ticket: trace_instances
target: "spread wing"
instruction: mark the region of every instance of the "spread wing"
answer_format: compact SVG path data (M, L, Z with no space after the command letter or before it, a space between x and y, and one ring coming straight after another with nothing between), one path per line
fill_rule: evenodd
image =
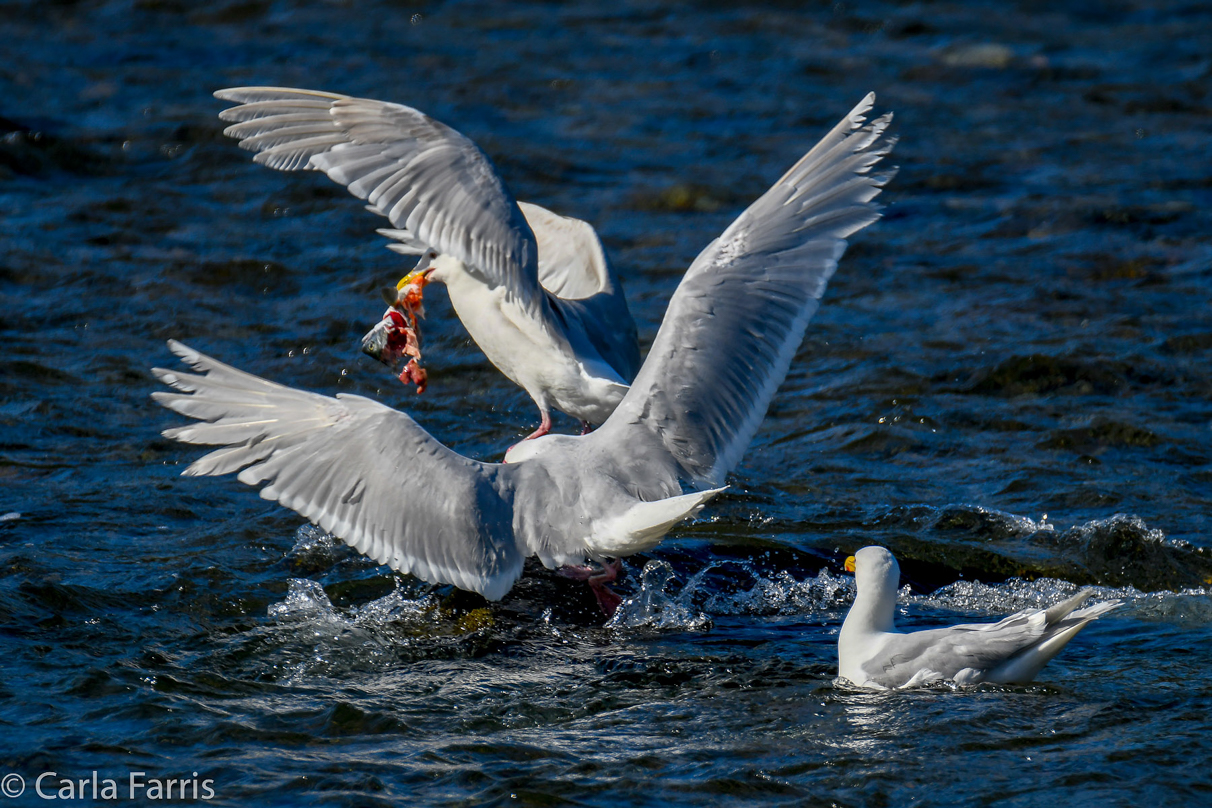
M676 291L646 361L620 406L596 435L614 445L660 442L680 467L680 475L703 487L717 487L741 458L784 377L823 292L846 247L846 237L879 218L879 207L872 201L892 175L872 173L872 168L888 153L896 141L885 135L890 113L863 125L875 97L870 94L695 259Z
M217 91L215 97L240 104L221 113L221 119L233 123L224 133L240 140L241 147L258 153L254 161L281 170L320 170L368 203L371 210L388 218L396 230L380 231L401 241L398 251L419 254L431 249L460 259L492 286L503 286L528 303L538 305L537 249L534 234L514 199L488 158L473 142L455 130L408 106L314 91L285 88L245 87Z
M168 347L199 374L183 373L155 368L156 377L179 392L155 392L156 402L200 422L167 430L164 436L189 443L220 446L185 469L185 475L218 475L237 472L240 482L261 487L260 495L292 509L378 562L434 583L448 583L499 600L521 574L524 555L513 535L511 492L501 477L502 467L467 459L441 445L407 415L357 395L339 395L334 398L286 387L238 370L171 340Z

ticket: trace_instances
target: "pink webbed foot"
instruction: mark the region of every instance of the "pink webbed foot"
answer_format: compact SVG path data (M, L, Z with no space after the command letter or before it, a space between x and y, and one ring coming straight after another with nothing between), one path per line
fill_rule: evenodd
M616 559L602 566L600 570L591 566L566 566L559 569L561 575L577 580L586 580L598 602L599 608L608 619L612 617L623 599L607 586L617 579L622 570L621 560Z
M581 422L582 428L580 435L583 436L588 434L593 431L594 427L590 422L582 420Z

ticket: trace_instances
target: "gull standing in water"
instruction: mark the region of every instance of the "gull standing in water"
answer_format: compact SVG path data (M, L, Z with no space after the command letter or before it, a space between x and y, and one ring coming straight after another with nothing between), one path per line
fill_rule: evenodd
M619 601L605 586L619 567L606 561L653 548L676 523L696 513L720 491L754 435L801 342L807 324L846 247L846 237L879 218L873 201L892 174L871 171L895 143L885 132L891 114L864 123L875 98L871 93L695 259L675 292L649 354L630 389L600 429L584 436L549 435L515 445L502 465L465 458L439 443L409 416L359 395L324 396L276 384L230 367L174 341L168 346L198 374L155 369L156 377L177 391L153 393L160 404L199 421L163 433L182 442L220 447L188 466L186 476L236 473L240 482L261 487L260 495L292 509L379 562L430 582L452 584L496 600L505 595L522 573L524 558L534 555L549 568L598 562L607 570L589 579L606 613Z
M555 214L540 206L516 201L488 158L469 138L418 111L403 105L308 90L265 87L242 87L215 92L217 98L240 104L220 113L240 147L257 152L254 161L279 170L319 170L368 203L368 209L386 217L395 228L377 231L394 239L393 251L422 256L417 268L399 283L401 293L411 286L417 302L427 281L443 281L459 319L489 360L536 401L542 422L531 438L548 433L553 407L582 421L584 429L603 423L624 396L640 365L635 325L596 232L588 223Z
M1089 622L1121 605L1118 600L1079 609L1094 594L1089 588L1050 608L1020 611L996 623L958 625L909 633L896 632L894 617L900 573L896 559L887 549L871 545L845 560L845 567L856 575L857 595L839 634L839 677L856 686L877 689L908 688L946 680L965 685L983 682L1011 684L1028 683Z

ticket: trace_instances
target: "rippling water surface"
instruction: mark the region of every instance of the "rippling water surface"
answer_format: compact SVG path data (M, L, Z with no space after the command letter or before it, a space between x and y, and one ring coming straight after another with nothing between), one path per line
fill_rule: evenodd
M7 0L0 12L0 638L0 768L30 781L18 804L37 804L36 775L211 779L216 803L235 805L543 804L1194 805L1210 801L1212 406L1212 11L1198 2L716 4L301 2L285 0ZM604 627L580 587L535 567L501 604L389 573L230 479L181 479L178 472L199 453L158 436L180 420L148 400L172 336L255 373L318 392L357 391L405 408L440 439L474 457L495 458L536 424L535 407L471 346L439 289L427 302L429 392L413 396L356 348L383 308L375 290L407 268L372 231L383 223L325 177L269 172L222 136L213 89L242 84L301 85L409 103L455 126L484 146L519 197L593 222L622 276L646 345L691 258L869 89L896 115L898 176L885 193L886 218L855 237L763 426L725 495L651 554L628 560L623 609ZM839 560L871 542L893 548L905 574L900 623L925 628L1052 602L1086 584L1127 606L1087 628L1032 686L877 695L836 687L836 634L854 589Z

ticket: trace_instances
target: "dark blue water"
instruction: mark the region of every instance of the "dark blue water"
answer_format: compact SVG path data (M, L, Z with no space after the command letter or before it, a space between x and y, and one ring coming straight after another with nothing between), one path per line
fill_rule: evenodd
M1212 801L1212 597L1212 373L1212 9L1196 2L718 4L289 2L282 0L36 0L0 3L0 776L19 773L29 787L13 804L37 805L36 776L112 779L128 797L129 774L210 782L214 804L269 805L1193 805ZM439 290L427 297L428 393L415 397L356 348L383 309L375 290L408 268L372 232L381 222L325 177L268 172L221 135L213 89L244 84L303 86L410 103L480 142L519 197L594 223L619 270L646 345L683 270L702 247L870 89L896 114L898 176L885 193L887 217L854 238L796 361L729 492L650 555L629 559L623 611L605 628L581 589L536 567L500 605L390 574L232 480L178 477L198 452L158 436L180 420L148 400L171 336L257 374L323 393L360 392L405 408L441 440L474 457L493 458L536 425L535 407L471 346ZM1127 605L1084 631L1031 687L871 695L834 686L836 633L853 591L839 560L870 542L893 548L906 575L901 624L924 628L1051 602L1087 583Z

